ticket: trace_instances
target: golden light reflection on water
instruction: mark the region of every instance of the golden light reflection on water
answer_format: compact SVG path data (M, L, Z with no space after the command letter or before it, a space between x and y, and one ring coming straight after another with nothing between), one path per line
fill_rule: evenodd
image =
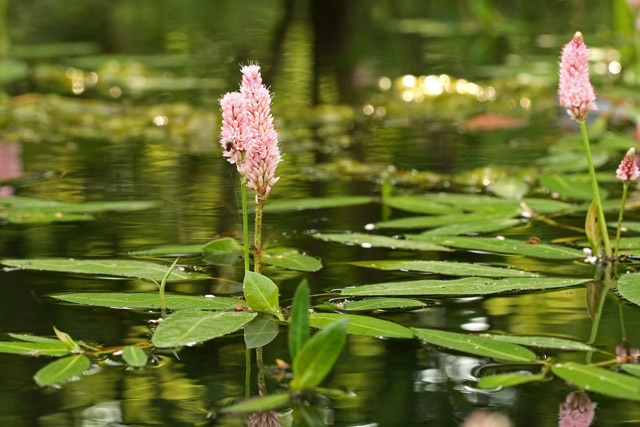
M430 98L434 98L444 94L455 94L475 97L478 101L482 102L495 100L496 96L496 89L490 86L483 86L465 79L456 79L446 74L434 75L426 75L416 76L407 74L396 79L392 83L391 79L385 76L379 78L378 85L383 91L387 91L393 87L394 91L403 101L420 103Z

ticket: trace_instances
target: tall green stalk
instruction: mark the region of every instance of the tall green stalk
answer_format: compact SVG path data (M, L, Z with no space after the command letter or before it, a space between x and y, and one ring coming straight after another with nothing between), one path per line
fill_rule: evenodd
M604 246L605 254L610 257L612 254L604 213L600 196L599 190L592 159L589 141L585 121L578 121L581 131L585 154L586 154L594 197L597 209L597 216Z
M255 219L254 242L254 272L261 273L261 260L262 246L261 241L262 223L263 215L264 201L261 200L257 200L256 203Z
M247 201L246 180L242 178L241 183L242 213L243 219L243 234L244 256L244 267L245 271L250 271L249 250L249 239L248 216Z
M165 291L166 281L173 271L179 259L180 258L176 258L164 276L159 287L159 300L161 312L161 317L166 317L166 304Z
M622 197L621 206L618 219L616 236L615 249L614 255L617 257L619 252L619 246L621 231L621 225L623 218L626 201L628 193L628 188L631 181L623 181L623 193Z

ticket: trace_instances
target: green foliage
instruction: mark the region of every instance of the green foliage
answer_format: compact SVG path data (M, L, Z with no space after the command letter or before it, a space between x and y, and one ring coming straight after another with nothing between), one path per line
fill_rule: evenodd
M367 248L377 247L384 248L403 250L436 251L451 251L449 248L432 243L422 242L411 240L400 239L384 236L373 235L357 233L347 234L328 234L319 233L311 235L313 238L350 245L358 245Z
M265 205L264 210L265 213L296 211L319 209L355 206L371 203L374 200L370 197L360 196L348 196L344 197L313 198L305 199L281 200L271 201Z
M503 277L539 277L538 274L526 272L521 270L480 265L458 262L436 261L426 261L381 260L377 261L359 261L351 263L357 266L390 271L412 271L457 276Z
M552 372L559 377L581 388L616 398L640 401L640 378L633 377L605 369L573 362L552 365Z
M90 367L90 361L85 355L76 355L74 356L69 356L50 363L41 369L35 374L34 378L37 384L42 386L58 384L80 375Z
M287 405L291 398L289 394L272 394L269 395L248 399L222 409L221 412L230 413L249 413L265 411L278 408Z
M271 316L260 313L255 318L248 323L244 325L244 339L246 348L250 349L265 346L271 342L277 337L279 330L278 321Z
M148 359L146 354L143 350L138 347L134 346L126 346L123 351L122 356L126 363L133 367L142 367L146 366Z
M156 293L112 293L83 293L61 294L51 296L59 300L84 305L106 307L136 309L142 309L147 308L156 309L160 309L160 296ZM211 297L165 294L166 308L174 310L181 309L222 310L232 309L237 306L238 300L226 297Z
M247 303L253 310L267 313L276 316L279 320L284 321L279 305L279 289L268 277L246 270L243 284L245 299Z
M309 308L310 302L308 282L304 279L298 286L295 293L291 313L288 340L291 359L294 360L299 352L309 339L310 332L309 319Z
M477 386L482 389L492 389L500 387L509 387L536 381L541 381L545 379L545 374L530 374L526 375L518 374L500 374L496 375L483 376L478 383Z
M287 269L308 272L314 272L320 270L322 267L322 263L316 258L306 255L300 254L296 249L288 248L273 248L264 250L262 254L262 263L265 264Z
M408 308L418 308L427 306L424 302L412 299L396 298L370 298L357 301L350 301L337 304L334 304L337 308L348 311L365 311L391 309Z
M396 323L389 321L367 316L346 314L330 313L314 313L309 316L311 326L317 328L325 328L337 321L348 318L349 322L348 333L351 334L376 337L397 338L412 338L413 335L409 329Z

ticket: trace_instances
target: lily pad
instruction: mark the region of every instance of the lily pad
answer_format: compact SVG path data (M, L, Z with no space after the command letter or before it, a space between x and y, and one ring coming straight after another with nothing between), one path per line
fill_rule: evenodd
M422 261L382 260L380 261L360 261L350 263L357 266L389 271L413 271L456 276L504 277L539 277L539 274L527 272L521 270L458 262L436 261Z

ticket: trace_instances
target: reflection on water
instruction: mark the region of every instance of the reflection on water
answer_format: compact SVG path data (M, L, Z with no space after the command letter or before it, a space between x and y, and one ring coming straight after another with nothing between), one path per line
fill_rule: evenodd
M21 146L20 144L0 141L0 182L20 176L22 173ZM0 198L12 197L13 193L13 187L6 185L0 185Z

